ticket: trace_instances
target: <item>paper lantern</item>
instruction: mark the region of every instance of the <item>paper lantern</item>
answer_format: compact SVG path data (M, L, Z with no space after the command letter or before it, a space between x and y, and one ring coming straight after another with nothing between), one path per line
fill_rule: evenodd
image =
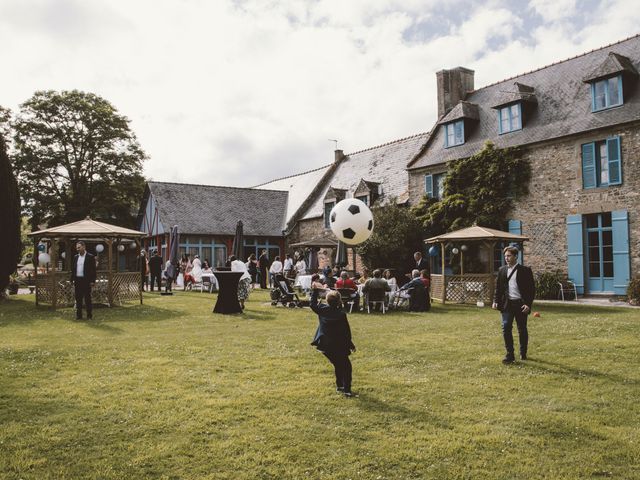
M130 248L130 249L134 250L137 246L136 242L131 242L129 246Z
M95 248L96 252L98 253L102 253L104 250L104 246L101 244L97 244Z
M439 252L437 247L435 246L429 247L428 254L433 257L437 256Z
M460 248L462 252L466 252L468 249L467 245L462 245Z
M349 245L357 245L367 240L372 233L374 224L372 212L363 201L351 198L343 200L336 204L330 212L330 226L332 231L339 240Z
M123 252L125 250L125 246L121 244L120 246L119 244L117 248L119 252Z
M44 252L46 249L46 245L44 244L38 244L37 249L40 252Z
M40 264L48 264L50 261L50 255L47 253L40 253L38 257L38 260Z
M64 259L66 258L66 252L62 252L61 254L61 258Z
M452 253L455 255L457 255L459 253L459 249L455 247L452 249Z

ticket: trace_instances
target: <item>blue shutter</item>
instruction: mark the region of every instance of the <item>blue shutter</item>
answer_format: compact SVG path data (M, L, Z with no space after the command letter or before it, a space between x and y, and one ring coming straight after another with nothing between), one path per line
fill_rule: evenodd
M579 294L584 294L584 267L582 215L567 215L567 241L568 263L568 277L574 283Z
M596 170L595 145L596 144L592 143L582 145L582 169L583 187L584 189L597 187Z
M628 223L628 214L626 210L612 211L613 258L614 266L614 291L616 295L625 295L630 278L629 232Z
M433 198L433 176L431 175L425 175L425 192L428 196L429 198Z
M464 132L464 122L465 121L461 120L455 123L455 129L456 145L463 144L465 143Z
M615 137L606 139L607 145L609 172L609 185L618 185L622 183L621 158L620 137Z

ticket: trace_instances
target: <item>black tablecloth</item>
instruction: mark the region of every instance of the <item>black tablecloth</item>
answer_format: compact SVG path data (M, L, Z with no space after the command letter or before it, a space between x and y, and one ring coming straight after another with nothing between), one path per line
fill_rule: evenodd
M241 313L242 309L238 301L238 287L239 279L243 274L242 272L220 271L217 270L213 272L217 279L218 283L218 297L213 312L224 314Z

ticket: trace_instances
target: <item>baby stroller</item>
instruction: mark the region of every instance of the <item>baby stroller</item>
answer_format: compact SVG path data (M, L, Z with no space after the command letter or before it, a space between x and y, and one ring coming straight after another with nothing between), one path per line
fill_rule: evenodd
M270 290L271 304L274 306L281 302L283 306L287 306L292 308L297 307L302 307L301 301L288 280L283 274L279 273L274 275L274 287Z

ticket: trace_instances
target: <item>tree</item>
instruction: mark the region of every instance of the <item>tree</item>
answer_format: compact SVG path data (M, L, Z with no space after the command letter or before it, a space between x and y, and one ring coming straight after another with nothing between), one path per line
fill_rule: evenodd
M6 145L2 134L0 134L0 256L0 297L3 297L10 280L10 275L15 272L21 251L20 230L20 199L18 187L6 149Z
M142 164L146 157L129 125L129 120L123 116L106 100L94 94L74 91L39 91L19 107L20 111L13 123L16 172L23 196L25 213L31 216L31 225L35 228L41 223L57 224L79 220L87 216L133 228L145 181L142 175Z
M530 166L528 161L521 156L518 150L513 148L501 149L495 147L491 142L487 142L482 150L471 157L452 161L448 166L447 175L444 182L444 194L442 200L433 199L425 196L412 210L421 222L426 237L430 237L476 224L492 228L504 229L507 217L517 198L528 193L528 185L530 177Z
M408 266L412 261L414 252L421 251L424 247L421 224L414 214L407 208L399 205L393 201L387 205L373 208L372 212L374 217L374 229L371 237L357 248L365 266L370 269L382 267L395 269L396 273L406 273Z

